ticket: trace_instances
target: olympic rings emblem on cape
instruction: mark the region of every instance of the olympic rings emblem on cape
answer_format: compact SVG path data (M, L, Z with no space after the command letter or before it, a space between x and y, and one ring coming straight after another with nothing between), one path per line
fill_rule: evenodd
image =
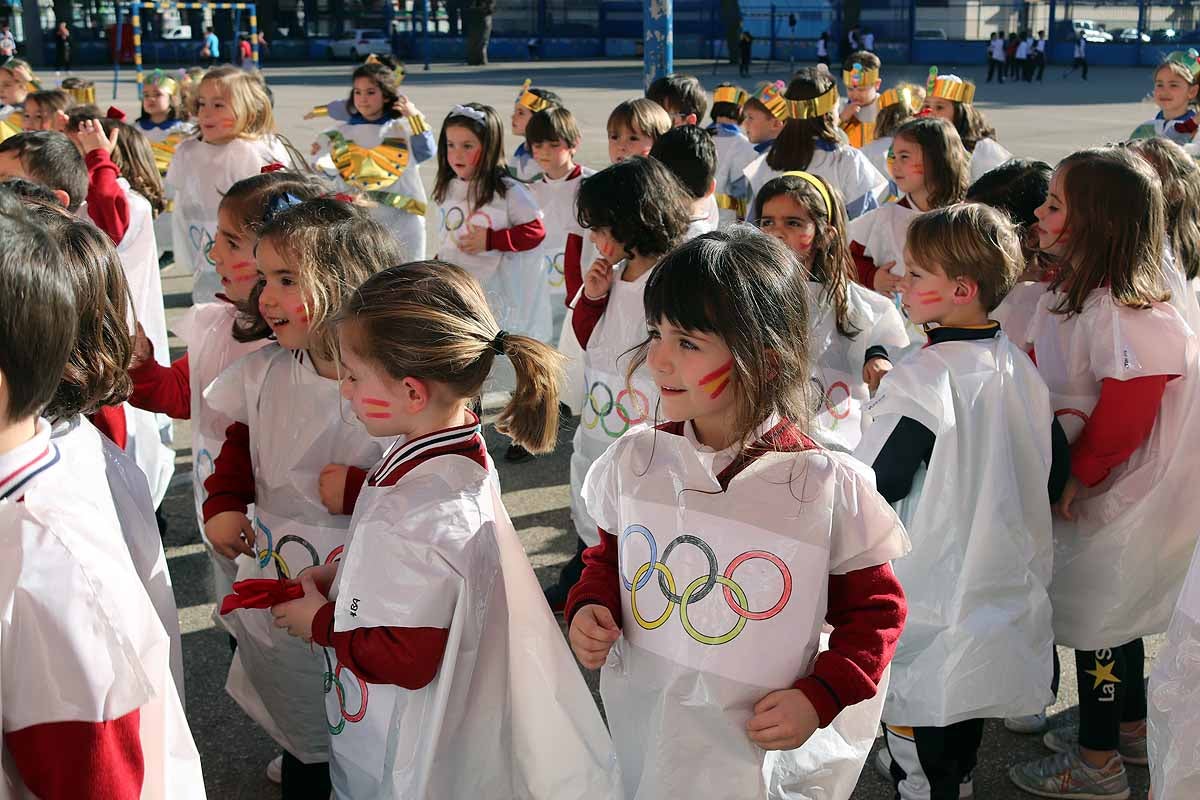
M564 286L565 282L565 269L564 265L565 253L560 251L553 254L548 254L544 256L544 267L548 284L555 289Z
M678 604L680 611L680 621L688 635L696 641L708 645L723 645L737 638L750 620L766 620L775 617L786 607L792 592L792 576L787 566L779 556L764 550L748 550L733 558L722 573L719 569L715 552L702 538L692 535L680 535L669 543L659 560L657 542L649 529L639 523L626 526L619 539L619 550L623 552L627 538L635 535L643 537L650 548L650 559L638 568L631 579L626 577L623 566L619 569L622 583L630 593L630 604L633 616L638 625L645 630L654 630L666 623ZM734 572L745 562L756 559L766 560L778 568L783 579L781 595L774 605L764 611L751 611L745 590L733 579ZM725 602L739 618L730 630L716 635L705 634L695 628L688 614L689 604L703 600L717 584L722 587ZM674 548L682 544L694 546L707 558L709 572L690 581L681 594L677 593L675 579L666 562ZM658 587L667 601L667 607L658 618L649 621L643 617L637 603L638 592L646 588L654 572L658 572Z
M332 663L327 649L321 648L326 664L326 670L323 676L324 684L324 695L336 690L341 719L335 724L330 724L327 717L327 726L331 735L338 735L343 732L347 722L356 723L364 718L367 710L369 693L367 683L351 670L351 674L357 683L360 694L360 702L358 710L352 714L347 712L345 686L340 679L341 672L348 667L339 661L335 667Z
M853 407L854 401L849 385L843 380L836 381L827 387L817 376L813 376L812 381L815 390L819 397L816 417L818 426L831 431L836 430L840 422L850 417Z
M586 428L593 431L598 425L608 437L617 439L633 426L646 420L650 413L648 397L637 388L625 388L615 395L610 387L602 381L597 380L590 383L580 422ZM618 430L609 427L609 420L615 413L623 426ZM625 398L630 398L635 406L632 412L624 404ZM602 406L598 405L598 396L607 396Z
M272 530L259 519L255 518L255 527L265 536L267 544L265 549L256 549L256 555L258 566L262 569L266 569L271 562L275 561L276 577L280 579L289 579L294 577L288 564L281 554L285 545L296 544L306 549L310 556L311 564L306 564L297 574L311 567L317 566L321 563L315 547L306 540L299 536L291 534L285 535L275 544ZM340 547L330 554L330 560L340 554Z

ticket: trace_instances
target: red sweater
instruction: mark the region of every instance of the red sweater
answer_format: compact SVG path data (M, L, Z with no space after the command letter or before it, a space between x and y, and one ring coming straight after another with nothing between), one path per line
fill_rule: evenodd
M4 743L22 779L33 795L44 800L138 800L141 796L144 773L144 762L140 737L140 712L135 710L114 720L98 722L64 721L36 725L4 734Z
M828 578L826 622L833 626L829 649L819 655L810 674L797 680L792 687L802 690L817 711L821 727L827 727L842 709L875 696L884 669L890 662L906 616L906 604L903 591L888 563L839 575L830 574ZM622 625L622 611L617 537L600 528L600 543L583 552L584 569L580 580L570 591L565 611L568 622L583 605L594 603L606 607L618 625ZM717 477L723 488L734 476L766 450L752 448L747 456L730 465ZM803 449L816 446L797 435L795 442L775 442L775 449ZM678 435L682 434L682 423L666 423L659 430Z
M134 383L134 390L129 399L130 404L137 408L152 412L165 414L174 419L190 419L191 408L190 373L188 357L186 353L167 367L163 367L152 356L139 366L128 372Z
M523 252L531 250L540 245L546 234L540 218L530 222L499 230L488 229L486 249L504 252Z
M106 233L115 245L120 244L129 226L130 218L130 208L124 192L117 180L120 176L119 170L107 151L96 148L85 155L85 162L88 168L89 182L87 198L87 210L90 217L97 227Z

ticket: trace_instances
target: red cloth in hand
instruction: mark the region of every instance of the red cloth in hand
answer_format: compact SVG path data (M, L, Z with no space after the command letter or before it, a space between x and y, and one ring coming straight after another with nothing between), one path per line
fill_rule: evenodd
M233 583L233 593L223 598L220 610L222 616L239 609L258 609L269 608L282 603L298 599L304 596L304 590L299 582L276 579L248 579Z

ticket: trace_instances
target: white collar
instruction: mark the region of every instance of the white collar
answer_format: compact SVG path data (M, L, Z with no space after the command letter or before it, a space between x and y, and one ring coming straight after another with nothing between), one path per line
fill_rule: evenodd
M35 435L29 440L10 451L0 455L0 501L17 501L22 497L29 482L34 476L48 469L60 459L57 447L50 442L51 427L47 420L38 417Z

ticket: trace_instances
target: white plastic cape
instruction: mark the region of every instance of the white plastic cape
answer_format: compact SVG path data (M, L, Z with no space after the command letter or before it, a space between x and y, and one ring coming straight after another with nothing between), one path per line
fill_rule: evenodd
M968 719L1038 713L1054 699L1049 690L1052 674L1051 609L1047 591L1052 565L1051 521L1047 487L1051 462L1051 407L1047 390L1030 359L1001 334L989 340L943 342L912 354L884 378L875 397L865 407L869 420L855 457L872 465L900 419L906 416L927 427L936 437L928 468L922 467L910 494L896 506L913 542L913 553L893 565L908 598L908 617L892 663L892 679L883 718L890 725L943 727Z
M1148 740L1153 796L1158 800L1191 800L1200 795L1200 548L1193 556L1191 565L1167 632L1167 642L1156 658L1150 677L1148 693Z
M889 182L889 195L898 195L899 193L892 180L888 163L887 155L892 146L893 137L888 136L875 139L862 147L861 151L871 163Z
M205 392L205 399L213 410L248 425L255 482L255 559L239 559L238 579L295 577L306 568L336 561L345 543L350 516L329 514L319 500L318 473L331 462L368 469L382 454L381 444L369 436L340 396L338 382L317 375L306 354L271 344L234 362ZM239 642L225 687L238 704L286 750L307 764L328 760L328 735L321 692L327 667L323 653L274 626L269 609L237 610L223 619Z
M165 176L166 170L159 158L166 157L167 168L178 144L195 132L195 127L192 123L177 120L168 127L155 127L148 129L137 126L151 144L160 172ZM159 214L153 221L157 247L160 255L173 247L173 230L172 225L173 211L169 208Z
M55 424L52 431L52 440L59 450L65 471L74 480L84 481L101 472L106 476L113 509L134 568L170 641L171 671L180 700L185 701L183 662L178 613L167 563L145 476L125 453L80 415L73 419Z
M189 139L179 144L164 181L165 195L175 202L172 217L173 249L176 262L182 269L194 272L193 302L211 302L222 288L210 254L216 235L218 209L222 197L236 181L259 174L263 166L272 163L290 163L290 155L278 137L268 136L257 140L237 139L222 145L207 144L197 139Z
M503 179L507 191L504 197L496 196L482 208L472 208L468 195L470 183L457 178L451 180L445 200L438 206L438 226L440 241L436 256L460 267L472 274L484 289L490 306L502 329L549 342L551 329L550 309L537 249L521 252L503 252L492 249L470 255L458 247L459 238L466 235L468 226L499 231L543 218L538 205L525 185L507 177Z
M573 234L580 236L585 244L585 252L590 241L588 232L579 225L576 213L576 199L582 180L594 174L594 170L581 166L579 176L555 180L543 175L528 188L542 213L546 236L539 248L538 252L551 304L562 304L566 301L565 257L568 235ZM585 261L581 257L581 269L585 272L591 264L591 259Z
M848 218L853 219L878 206L886 200L889 192L889 183L885 175L880 173L862 152L847 145L838 145L832 150L816 149L806 171L824 178L829 184L840 192L845 202ZM782 171L771 169L766 162L767 154L763 154L745 168L744 173L750 185L751 198L749 206L753 210L754 197L769 180L782 174Z
M818 651L827 601L828 577L882 564L907 552L908 540L895 514L874 489L872 475L848 456L819 449L763 455L737 474L723 493L712 469L714 453L699 451L689 438L642 427L616 443L589 471L585 492L588 509L604 529L618 536L623 630L601 673L601 693L623 776L626 800L677 797L844 799L850 796L877 732L882 694L846 709L799 750L768 755L749 740L744 729L755 704L770 692L788 687L810 672Z
M420 690L365 682L338 661L325 699L329 722L335 796L357 800L393 798L443 800L505 799L588 800L620 797L620 783L609 735L549 608L501 501L495 474L467 456L445 455L423 460L390 486L363 486L335 585L335 631L375 627L432 627L450 630L436 678ZM376 470L385 474L400 469L435 438L444 442L452 432L392 446ZM459 428L459 440L480 436L478 426Z
M743 133L733 133L719 126L713 136L713 141L717 156L717 169L714 177L716 194L745 202L749 199L747 185L744 173L746 168L760 156ZM738 221L738 211L732 208L719 208L719 226L723 227Z
M380 202L370 209L371 216L387 229L402 246L407 261L424 260L426 251L426 220L424 212L428 199L411 146L412 133L408 118L396 118L380 124L352 124L346 121L334 130L349 142L371 151L383 145L385 139L398 139L408 143L408 159L406 167L394 181L384 188L377 190L383 195L402 196L413 201L407 207L399 207ZM316 167L339 186L348 191L359 192L363 189L349 185L340 174L331 157L331 139L327 133L319 139L320 150L314 161ZM365 159L362 169L368 175L380 175L380 169Z
M644 365L634 376L631 387L625 377L631 357L630 350L642 342L645 336L644 291L652 269L630 283L621 278L626 261L617 265L606 308L591 335L584 354L584 382L587 388L580 415L580 423L575 432L570 467L572 496L571 511L577 534L589 547L599 543L599 533L583 499L582 491L589 468L616 440L636 425L654 420L659 402L658 390Z
M1169 302L1176 310L1193 333L1200 333L1200 303L1186 276L1179 267L1168 240L1164 242L1162 263L1163 285L1170 293Z
M1118 646L1134 639L1165 631L1200 530L1191 504L1180 500L1194 494L1195 449L1190 443L1200 440L1200 375L1197 370L1196 337L1170 305L1157 302L1150 310L1118 307L1108 292L1098 288L1086 299L1082 313L1068 316L1051 312L1062 300L1060 293L1043 293L1021 345L1035 348L1038 369L1050 389L1052 406L1070 441L1074 442L1095 407L1103 379L1127 380L1152 375L1180 375L1168 383L1149 439L1097 486L1081 489L1073 504L1074 521L1054 518L1054 577L1050 587L1056 642L1076 649L1091 650Z
M141 797L145 800L203 800L205 794L200 762L171 673L170 641L145 591L129 591L140 582L126 548L112 545L123 537L102 471L83 476L72 471L61 460L25 483L23 501L0 500L0 543L6 556L0 564L0 661L0 715L5 733L63 720L98 722L114 720L138 709L144 774ZM6 754L0 786L0 798L32 798ZM31 456L51 444L48 423L40 421Z
M889 271L893 276L902 277L906 271L904 253L908 228L912 221L920 212L911 207L896 202L886 204L865 214L849 223L847 238L862 245L866 256L871 258L877 267L894 262ZM910 321L896 298L889 300L897 309L903 320L911 345L891 355L896 363L914 349L920 348L926 342L926 335L922 326Z
M848 284L849 324L859 332L851 340L838 331L835 309L825 294L825 285L809 281L808 286L814 310L810 352L814 365L814 384L819 404L814 415L811 436L823 446L844 452L853 452L861 437L863 403L869 399L868 387L861 377L867 349L874 346L886 346L893 361L897 361L910 342L903 318L889 299L856 283Z
M972 184L989 171L999 166L1013 157L1012 153L991 138L979 139L970 155L969 179Z
M173 325L174 332L186 345L188 354L192 444L193 479L192 483L198 528L213 567L214 596L218 601L232 592L232 585L237 573L237 563L217 554L205 536L202 506L207 497L204 481L212 474L215 461L225 440L225 433L232 421L229 417L214 410L204 398L204 390L234 361L266 345L267 340L245 343L237 342L232 335L232 328L237 312L232 302L220 299L214 302L190 306ZM252 507L247 514L253 519Z

